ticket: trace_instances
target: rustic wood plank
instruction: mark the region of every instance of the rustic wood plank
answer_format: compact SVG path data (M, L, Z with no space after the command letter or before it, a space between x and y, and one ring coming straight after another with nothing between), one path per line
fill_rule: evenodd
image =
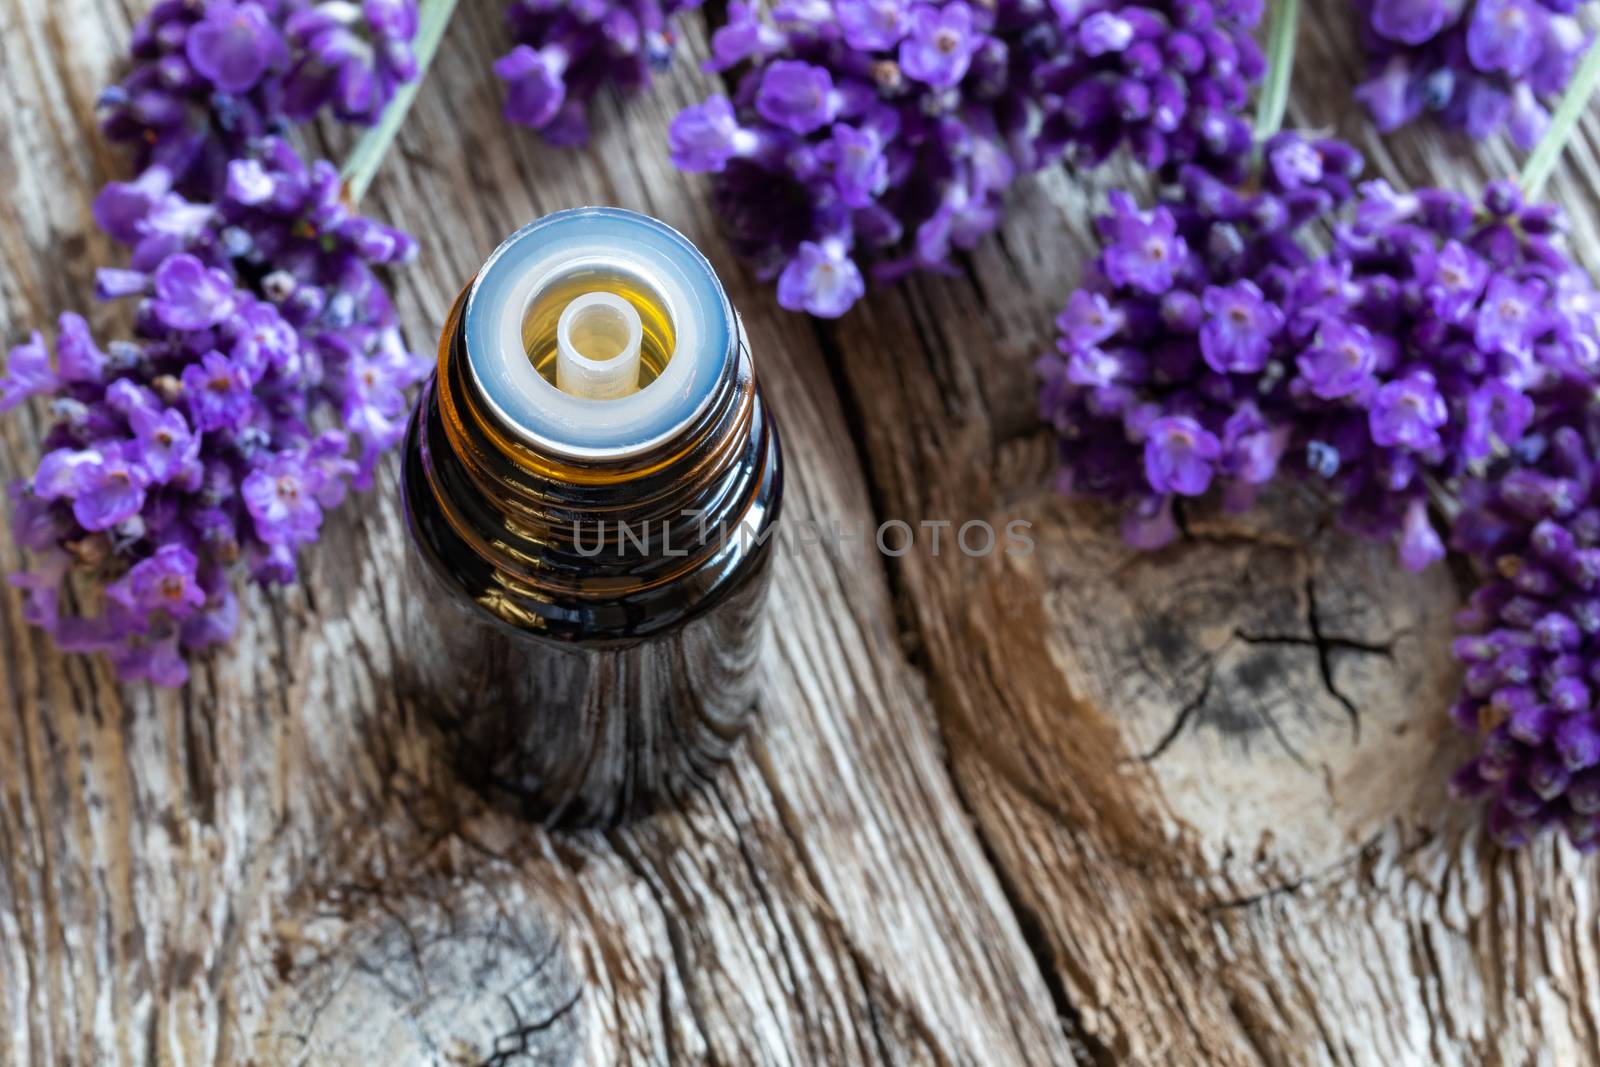
M104 664L59 656L22 623L16 595L4 598L0 683L10 699L0 747L0 1013L0 1063L215 1063L714 1062L732 1064L1070 1062L1073 1057L1045 983L952 788L921 680L899 650L884 572L874 556L813 553L780 560L762 723L727 775L683 812L610 834L548 836L482 808L441 770L419 716L396 697L389 681L401 656L402 545L393 493L385 488L332 520L299 590L245 598L240 638L178 695L115 685ZM699 189L664 165L665 117L706 85L688 62L655 100L608 110L591 154L559 154L501 123L486 58L507 47L496 5L465 5L370 207L418 233L426 255L399 280L409 338L427 347L455 291L504 233L547 210L596 200L638 207L674 222L712 252L741 308L791 452L790 517L860 525L871 517L860 466L809 325L779 312L725 251ZM65 307L83 308L94 261L112 253L91 231L86 203L118 161L95 148L88 102L108 76L129 26L126 12L82 0L50 5L4 4L7 95L21 104L0 126L20 210L0 218L7 339ZM30 469L40 424L32 414L3 424L5 477ZM85 24L101 27L69 51L59 45ZM19 564L8 542L0 566Z

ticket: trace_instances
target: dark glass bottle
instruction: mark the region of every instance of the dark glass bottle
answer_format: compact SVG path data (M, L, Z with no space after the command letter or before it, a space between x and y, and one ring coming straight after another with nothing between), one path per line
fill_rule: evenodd
M761 396L741 323L706 260L678 232L645 216L616 209L586 208L549 215L509 237L458 299L442 334L438 369L419 397L403 450L402 492L417 579L408 607L410 673L470 780L543 822L565 825L606 824L668 802L726 758L752 712L782 477L778 435Z

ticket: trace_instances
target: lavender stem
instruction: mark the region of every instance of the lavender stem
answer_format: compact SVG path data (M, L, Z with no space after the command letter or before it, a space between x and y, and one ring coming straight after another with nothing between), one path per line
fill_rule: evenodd
M1300 10L1299 0L1280 0L1273 18L1267 48L1267 70L1257 106L1254 137L1259 145L1281 130L1286 112L1291 81Z
M1546 130L1528 157L1518 178L1525 200L1532 201L1538 198L1562 153L1583 110L1600 79L1600 35L1591 44L1564 92Z
M347 157L341 171L345 200L354 207L363 198L406 116L426 75L459 0L421 0L418 13L418 30L414 44L416 76L398 89L377 123L362 134Z

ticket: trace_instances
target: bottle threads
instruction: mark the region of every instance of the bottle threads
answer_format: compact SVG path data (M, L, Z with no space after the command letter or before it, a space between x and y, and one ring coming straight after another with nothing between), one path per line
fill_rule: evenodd
M417 584L407 604L411 681L472 783L541 822L566 826L609 824L675 801L727 757L753 712L782 474L778 434L762 399L742 325L706 259L678 232L646 216L613 208L584 208L546 216L507 238L457 300L441 335L439 366L420 394L402 452L402 494Z

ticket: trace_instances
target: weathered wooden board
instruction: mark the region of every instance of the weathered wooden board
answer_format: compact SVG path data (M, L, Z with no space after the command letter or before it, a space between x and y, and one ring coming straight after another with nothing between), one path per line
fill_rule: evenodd
M298 591L247 597L239 640L177 694L116 685L104 664L61 656L23 623L16 594L0 599L0 1064L919 1063L1570 1064L1600 1061L1600 921L1595 864L1554 843L1507 856L1485 842L1471 814L1444 803L1442 781L1460 752L1442 718L1454 677L1443 653L1457 588L1448 573L1399 579L1382 552L1345 540L1292 497L1247 520L1193 515L1184 542L1151 559L1121 548L1109 515L1052 494L1050 445L1033 416L1031 365L1087 245L1088 216L1114 175L1053 172L1023 185L1011 224L975 252L963 277L912 280L829 326L784 313L727 251L699 181L665 166L666 117L713 85L695 66L705 34L690 22L685 57L654 97L604 105L593 151L561 154L501 122L489 60L507 45L497 2L466 0L369 209L418 233L425 256L398 280L411 343L428 348L455 291L502 235L535 215L578 203L611 202L661 215L707 249L743 313L791 461L787 518L870 528L886 519L1030 519L1039 548L1030 558L815 548L780 559L761 722L724 777L683 811L608 834L546 835L485 809L441 768L417 712L395 696L404 548L388 485L332 521ZM92 100L111 74L142 0L0 1L0 341L72 308L111 331L115 317L89 305L92 270L116 255L88 218L90 196L122 163L92 132ZM1343 105L1359 67L1344 4L1322 0L1302 35L1296 119L1338 124L1386 175L1467 186L1515 165L1509 153L1420 130L1380 142ZM1576 215L1578 245L1599 269L1596 124L1591 117L1551 189ZM43 412L0 420L0 478L32 469ZM0 568L16 569L16 548L0 537Z

